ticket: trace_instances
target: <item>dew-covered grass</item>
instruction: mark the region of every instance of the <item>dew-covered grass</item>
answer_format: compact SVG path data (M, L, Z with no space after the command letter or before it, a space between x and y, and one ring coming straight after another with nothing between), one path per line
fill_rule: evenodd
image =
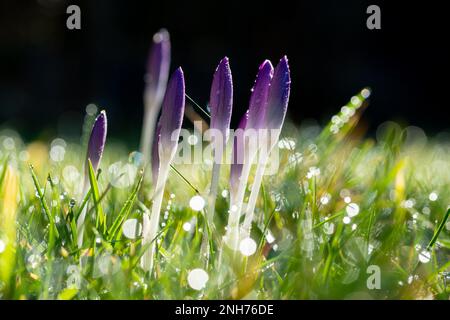
M306 123L299 127L286 123L279 143L280 165L276 175L265 175L257 203L251 237L241 241L238 252L232 252L223 242L229 207L228 167L223 165L213 224L208 226L205 219L212 166L207 160L204 164L182 165L173 164L165 190L153 273L145 273L140 267L140 258L146 247L141 246L142 216L151 206L153 185L149 174L142 174L139 153L127 149L126 144L107 140L100 172L89 174L91 190L85 198L81 192L85 171L86 138L74 142L57 138L51 141L36 141L24 144L16 132L2 131L0 139L0 299L257 299L448 299L450 289L445 287L446 273L450 267L450 224L446 222L450 203L450 141L443 135L427 136L418 128L389 123L380 127L375 135L367 134L359 120L366 106L364 90L356 96L324 127ZM78 249L76 220L84 205L88 210L83 246ZM86 115L87 127L92 123L93 115ZM203 238L210 244L205 251ZM253 173L247 187L251 188Z

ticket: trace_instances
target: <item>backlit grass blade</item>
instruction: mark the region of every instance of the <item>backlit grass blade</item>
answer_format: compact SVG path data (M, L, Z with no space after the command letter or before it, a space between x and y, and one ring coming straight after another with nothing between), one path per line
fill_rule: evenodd
M449 217L450 213L450 208L449 208L440 223L430 242L427 247L427 250L429 250L433 247L436 242L446 223Z
M100 202L100 194L97 180L96 175L91 162L89 158L88 161L89 179L92 192L92 197L94 204L94 205L96 212L96 228L99 229L102 225L103 229L103 232L106 232L106 217Z
M39 200L49 221L50 225L50 239L52 239L54 235L57 237L59 236L58 231L55 226L54 219L48 205L46 201L45 196L40 185L37 177L35 173L32 165L29 166L29 167L36 192L39 198ZM54 239L50 242L51 243L53 243ZM51 248L52 246L51 247L49 243L49 247Z
M116 218L111 226L108 231L108 239L111 240L115 239L117 234L121 227L124 221L126 220L130 213L135 200L136 200L138 192L140 189L144 176L142 172L138 179L138 181L133 190L130 194L120 211Z
M6 288L4 288L7 293L10 289L12 272L16 264L15 258L16 254L16 219L18 203L17 202L17 195L19 191L18 177L15 169L13 169L10 165L6 165L4 177L2 180L0 194L0 239L4 247L2 250L0 257L0 279Z

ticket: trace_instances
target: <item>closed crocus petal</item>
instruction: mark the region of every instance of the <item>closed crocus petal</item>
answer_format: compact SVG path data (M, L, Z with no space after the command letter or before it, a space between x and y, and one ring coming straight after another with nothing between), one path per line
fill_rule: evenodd
M250 235L251 224L253 220L254 211L266 164L269 158L270 152L277 142L279 137L280 132L284 122L288 104L290 89L290 73L287 58L285 55L275 68L273 77L270 85L268 99L264 116L262 128L270 130L270 139L267 140L267 148L260 148L260 160L258 163L257 168L245 214L242 230L242 236L245 237Z
M145 107L140 146L140 150L143 155L143 164L146 165L150 161L151 151L154 145L154 140L155 128L158 115L161 108L161 104L166 90L170 67L170 60L171 50L169 33L164 28L153 36L153 41L148 60L147 67L147 72L145 78L146 85L144 92L144 103Z
M97 171L103 152L106 140L107 130L107 119L105 111L101 111L99 115L95 120L91 133L89 141L86 162L86 168L88 168L88 158L91 161L94 171Z
M151 47L147 64L146 85L146 99L152 99L151 103L159 104L163 98L165 91L169 74L171 49L169 31L162 29L153 36L153 42Z
M290 86L291 80L287 57L285 55L275 68L269 91L267 106L263 122L266 129L281 129L283 124L287 109L290 91Z
M159 133L158 143L159 149L159 157L160 161L166 160L166 155L172 158L176 150L178 143L178 139L184 115L185 99L185 90L184 75L182 69L178 68L172 75L169 81L163 103L161 116L158 123L157 130Z
M220 130L225 138L228 132L232 113L233 91L232 76L228 58L224 57L220 62L214 74L210 94L211 128Z
M243 167L245 152L245 133L244 131L248 122L249 116L249 110L242 117L238 127L235 132L233 146L232 163L230 169L230 190L233 197L237 194L238 187L240 183L240 179Z
M177 149L178 141L184 113L185 101L185 88L183 70L179 67L170 78L163 103L161 116L157 126L157 137L156 144L158 149L153 151L153 164L152 168L154 181L156 182L153 198L151 214L145 213L143 219L143 238L142 242L143 246L150 245L141 258L141 265L145 271L151 271L153 264L155 245L153 241L157 235L159 224L160 211L166 182L170 167L172 161Z
M233 97L233 90L232 77L228 58L224 57L220 62L214 74L211 87L210 98L211 121L210 125L211 133L214 138L214 144L213 148L214 160L209 194L210 196L207 216L210 223L212 223L212 221L215 209L215 204L219 182L221 163L222 157L226 147L229 131L229 127L231 118ZM206 237L204 237L204 243L206 243Z
M101 160L106 140L107 130L107 119L105 111L101 111L99 115L95 120L91 133L89 140L87 153L85 167L85 173L84 184L82 194L83 198L89 187L89 164L88 160L90 160L94 171L97 171ZM81 247L83 243L84 225L87 209L86 211L86 205L79 216L77 222L78 240L78 246Z
M251 95L249 105L249 119L247 123L247 128L255 129L259 129L263 124L264 115L267 102L270 84L272 79L274 70L272 65L269 60L265 60L260 66Z

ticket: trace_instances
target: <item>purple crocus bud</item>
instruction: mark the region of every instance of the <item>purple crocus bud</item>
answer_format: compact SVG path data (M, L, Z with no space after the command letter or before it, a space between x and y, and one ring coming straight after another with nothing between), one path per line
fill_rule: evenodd
M160 104L165 92L166 87L169 74L171 49L170 38L168 31L164 29L162 29L153 36L153 42L151 47L147 64L147 73L145 78L146 86L145 91L146 99L152 99L150 104Z
M106 113L103 109L100 113L95 120L91 133L89 140L86 161L86 170L88 170L88 158L91 162L94 170L96 172L100 163L104 148L106 140L107 130L107 120Z
M169 33L164 29L162 29L153 36L153 42L151 47L147 64L147 72L145 78L146 85L144 92L144 102L145 108L144 115L144 119L141 137L140 150L143 155L143 163L147 164L149 160L154 143L155 126L163 98L165 93L169 74L171 49Z
M229 59L225 56L220 62L214 74L211 88L210 97L211 122L210 127L212 129L217 129L221 131L225 139L227 138L231 119L233 99L233 89L232 76L229 63Z
M266 107L270 84L272 79L274 70L272 65L269 60L265 60L260 66L251 95L250 99L249 108L249 119L247 123L247 128L255 129L259 129L263 124L264 115Z
M156 140L157 150L153 149L153 162L152 167L153 175L153 179L156 183L154 192L151 213L150 217L147 212L144 214L143 225L143 237L142 244L147 245L153 241L157 235L159 224L159 219L162 200L163 200L164 190L171 163L176 152L182 123L184 114L185 102L185 88L184 77L182 69L178 68L171 76L164 98L162 108L162 112L157 125L157 136ZM141 262L145 271L151 271L153 264L153 258L155 243L152 243L142 257Z
M240 183L240 179L243 167L244 158L245 154L245 133L244 131L248 123L249 117L249 111L247 111L242 117L239 124L234 136L233 148L232 157L232 163L230 169L230 189L232 194L235 195L237 194L238 187Z
M158 135L157 139L158 145L159 161L167 161L172 159L176 151L179 136L184 114L185 102L185 88L184 75L180 66L172 75L169 81L166 93L163 102L161 115L157 127Z
M231 117L233 100L233 88L232 77L228 58L224 57L220 62L214 73L210 94L210 103L211 117L210 128L214 138L214 145L213 149L214 155L212 175L209 194L210 198L207 216L209 223L212 223L215 208L215 204L219 182L221 163L222 157L225 150L229 133L229 129Z
M275 68L269 91L267 104L263 122L266 129L281 129L283 124L287 109L289 99L291 78L290 77L290 72L287 58L285 55Z
M106 140L107 130L107 120L106 113L103 109L95 120L91 132L88 144L85 167L85 172L84 183L82 193L83 198L89 187L89 159L91 163L95 173L97 171L102 157ZM85 218L87 211L85 206L77 220L78 240L77 238L78 247L81 247L83 243L84 225Z

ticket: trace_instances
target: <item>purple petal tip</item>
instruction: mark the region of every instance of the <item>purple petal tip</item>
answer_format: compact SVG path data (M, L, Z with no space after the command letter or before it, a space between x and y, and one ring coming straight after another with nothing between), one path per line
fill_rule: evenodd
M287 57L285 56L281 58L274 71L273 77L271 82L268 99L266 112L264 121L267 128L270 129L281 129L286 114L290 92L290 86L291 82L289 66Z
M251 128L256 129L260 128L263 124L264 119L264 115L266 111L266 107L270 85L273 75L274 70L270 60L265 60L260 66L252 91L250 99L249 108L249 120L246 128Z
M171 49L170 38L169 32L163 28L160 31L154 34L152 41L152 46L151 46L147 63L146 85L146 92L151 96L154 103L159 105L163 97L166 86L169 73Z
M87 157L91 162L94 170L97 170L101 159L106 141L107 129L107 118L106 113L103 109L95 120L91 133L88 144Z
M158 31L158 32L154 34L153 39L154 44L159 43L166 41L170 41L170 35L167 29L163 28Z
M172 133L181 128L184 113L185 99L185 90L184 75L181 66L175 70L170 78L164 98L161 115L158 124L160 132L159 142L163 147L165 149L175 148L178 142L171 139Z
M214 74L211 88L210 97L211 119L211 128L218 129L224 132L228 130L229 128L231 118L233 99L233 87L232 76L228 58L224 57L220 62Z

